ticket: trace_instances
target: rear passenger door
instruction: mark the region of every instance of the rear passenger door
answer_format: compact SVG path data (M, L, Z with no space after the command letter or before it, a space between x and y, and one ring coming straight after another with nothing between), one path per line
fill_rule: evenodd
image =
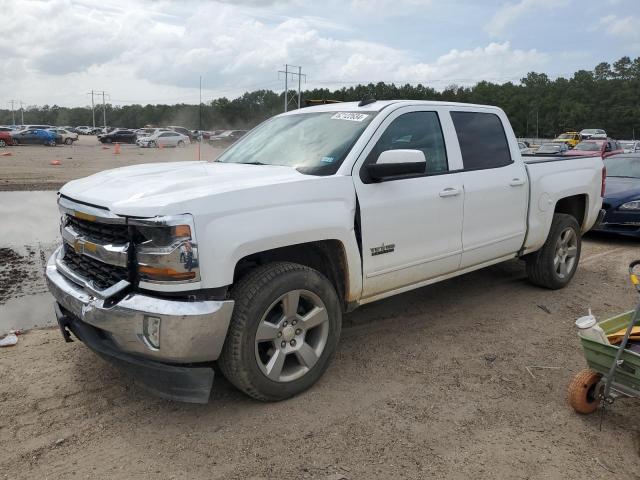
M451 111L451 116L456 132L463 162L462 182L464 186L464 214L462 238L462 252L461 268L467 268L516 253L522 246L526 232L526 225L528 202L528 176L515 142L509 143L504 126L509 123L492 111L482 112L460 109L460 111ZM508 134L514 136L509 125Z

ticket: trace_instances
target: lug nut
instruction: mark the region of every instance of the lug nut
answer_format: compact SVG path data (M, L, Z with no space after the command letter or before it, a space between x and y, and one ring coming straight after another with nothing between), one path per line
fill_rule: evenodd
M287 342L283 341L282 340L281 345L282 348L286 347L286 343Z
M285 328L288 324L288 321L285 320L283 323L283 325Z
M293 324L294 326L297 324L297 320L294 319L292 322L292 326Z
M293 348L296 344L296 341L295 340L291 340L290 343L290 344Z
M282 333L280 330L277 335L278 338L282 337Z
M300 335L302 332L302 330L300 329L296 329L295 333L296 335Z

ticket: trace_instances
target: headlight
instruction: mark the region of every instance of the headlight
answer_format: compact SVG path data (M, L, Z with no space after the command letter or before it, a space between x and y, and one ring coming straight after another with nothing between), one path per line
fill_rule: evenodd
M619 210L638 211L640 211L640 200L633 200L635 201L628 202L624 204L619 207Z
M136 257L138 268L138 274L141 282L168 284L196 282L200 281L197 243L192 215L177 215L179 216L161 217L150 219L139 219L131 220L130 224L135 225L137 233L137 240Z

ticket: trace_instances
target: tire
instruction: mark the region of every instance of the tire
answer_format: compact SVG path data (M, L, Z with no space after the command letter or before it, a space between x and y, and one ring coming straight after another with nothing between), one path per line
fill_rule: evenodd
M104 143L110 144L112 143L112 139L110 138L106 138L108 139L104 139Z
M55 147L57 145L55 140L48 142L47 145L53 147Z
M341 330L342 312L339 299L333 286L325 276L313 269L295 263L279 262L260 266L243 277L234 288L231 296L236 301L226 340L218 364L225 377L236 387L250 396L261 401L278 401L291 397L308 389L321 377L327 367L338 342ZM309 322L310 327L305 328L305 322ZM262 341L257 338L261 331Z
M180 140L179 142L178 140L177 147L178 147L182 148L186 146L185 145L184 141Z
M578 267L581 251L581 235L580 228L575 218L571 215L556 213L553 218L550 230L547 239L541 249L526 257L526 269L529 280L535 285L550 289L559 289L564 287L571 281Z
M65 139L64 143L67 145L72 145L73 143L73 139L70 137L69 137Z
M6 147L7 145L6 141L4 139L0 139L0 148Z
M567 394L567 399L572 408L578 413L583 414L590 414L597 410L600 403L597 393L597 385L601 379L601 375L589 369L584 369L574 376L568 387Z
M150 148L154 148L156 147L156 143L155 141L151 141L148 143L148 147Z

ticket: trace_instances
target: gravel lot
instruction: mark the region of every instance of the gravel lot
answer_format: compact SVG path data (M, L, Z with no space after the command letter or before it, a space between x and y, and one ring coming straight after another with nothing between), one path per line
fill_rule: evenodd
M590 307L600 319L630 309L638 299L627 281L626 265L640 254L638 242L599 236L586 237L581 264L573 283L562 291L546 291L527 284L522 263L513 261L369 305L345 316L342 339L332 364L320 382L305 394L279 404L265 404L250 400L217 375L208 405L179 404L157 399L136 386L78 342L65 344L56 329L38 329L27 332L15 347L0 349L0 476L9 479L148 479L262 479L295 478L324 479L451 478L640 479L640 401L620 400L609 409L599 431L600 415L584 417L574 414L565 403L565 388L572 375L585 365L572 321ZM194 149L140 151L129 146L122 157L85 143L85 138L75 147L19 147L12 157L0 157L3 188L47 188L109 166L152 160L168 161L173 154L192 159ZM0 249L2 302L21 297L25 303L42 302L42 292L32 296L33 279L12 283L5 277L40 256ZM48 167L50 153L54 151L64 166Z
M140 148L134 145L121 145L121 154L115 155L113 145L102 146L95 136L80 136L73 146L61 145L54 147L32 145L1 148L0 153L11 153L11 156L0 156L0 191L15 190L56 190L69 180L84 177L103 170L134 164L158 162L185 161L198 160L197 144L191 144L184 148L174 148L154 149ZM204 160L213 160L223 151L204 143L201 147L200 158ZM59 160L62 165L50 165L52 160Z
M346 316L341 344L331 367L316 387L296 398L277 404L259 404L236 391L221 377L217 377L209 404L202 406L173 403L152 397L123 378L120 373L88 351L81 343L65 344L55 329L33 330L23 336L16 347L0 350L0 472L10 479L57 478L171 478L234 479L259 478L367 479L376 478L638 478L640 447L640 403L627 400L619 401L609 410L599 431L599 416L580 417L565 404L565 385L584 364L572 322L590 306L601 319L630 307L637 298L626 281L625 265L638 254L637 243L597 238L585 242L584 260L572 285L561 291L549 292L530 286L525 280L521 263L514 261L373 304Z

